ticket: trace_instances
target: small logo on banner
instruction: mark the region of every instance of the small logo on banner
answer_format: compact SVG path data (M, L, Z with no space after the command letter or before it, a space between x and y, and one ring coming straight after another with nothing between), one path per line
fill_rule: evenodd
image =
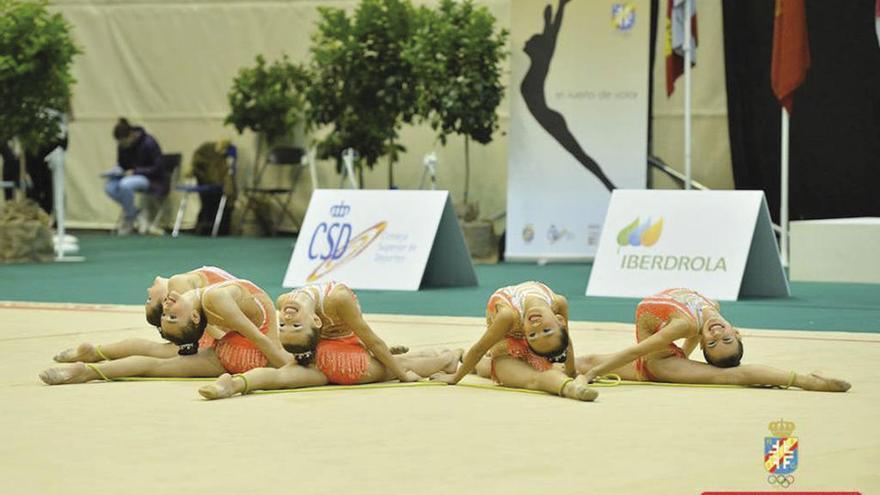
M533 224L526 224L522 231L522 238L524 242L529 243L533 241L535 234L535 230Z
M634 5L630 3L616 3L612 5L612 26L616 28L618 31L625 32L629 31L634 27L636 19L636 10Z
M343 201L330 207L329 212L334 221L319 223L312 234L308 250L308 259L313 260L322 260L307 277L307 282L314 282L340 266L351 261L359 255L374 241L380 236L387 226L387 221L381 221L355 235L352 235L352 224L342 220L350 213L352 208Z
M650 247L657 243L661 235L663 227L663 218L661 217L657 222L652 225L649 217L644 223L640 223L640 218L637 217L633 222L629 224L620 231L617 237L617 243L619 247L628 246L639 246Z
M553 224L548 228L547 235L547 239L551 245L563 240L570 241L575 235L566 228L557 228L555 224Z
M724 256L717 257L709 256L659 252L655 249L652 253L637 252L621 253L621 249L629 247L648 248L655 246L663 233L664 221L662 216L654 223L650 217L642 223L641 216L637 218L620 230L616 239L618 247L617 252L620 257L619 269L626 270L653 271L675 271L710 272L727 270L727 262ZM673 238L672 246L676 244Z
M780 420L769 423L769 428L773 436L764 438L764 467L769 474L767 480L772 485L787 488L793 484L795 480L792 474L797 468L798 462L798 438L791 435L795 428L795 422Z
M332 217L337 218L341 218L346 216L351 210L351 206L347 205L343 201L338 204L331 206L330 211Z

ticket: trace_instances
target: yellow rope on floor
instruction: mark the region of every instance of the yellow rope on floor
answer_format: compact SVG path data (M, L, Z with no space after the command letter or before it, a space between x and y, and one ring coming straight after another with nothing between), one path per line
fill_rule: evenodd
M455 386L482 389L506 392L510 392L534 394L553 395L543 391L526 389L505 387L500 385L476 384L466 383L459 383Z
M661 386L666 387L708 388L754 388L754 387L743 385L721 384L693 384L675 383L640 381L622 380L618 374L610 374L598 378L598 379L589 385L593 387L613 387L623 385Z
M151 381L160 382L173 381L196 382L212 382L216 380L216 377L119 377L110 379L106 381L133 382L153 382Z
M401 383L396 382L353 385L331 385L291 389L252 391L258 394L305 392L308 391L326 391L376 389L421 386L442 386L447 384L442 382L420 381L421 382ZM612 374L601 377L589 385L593 387L601 388L623 386L650 386L696 388L726 388L731 389L754 388L749 386L739 385L713 384L687 384L622 380L618 375ZM203 382L214 381L215 378L149 377L124 377L120 378L107 379L107 381L137 382L164 381ZM499 391L538 394L547 394L542 391L507 387L492 384L460 383L456 386Z
M273 394L286 393L309 392L335 391L342 390L354 390L375 389L434 386L445 386L446 384L441 382L423 381L417 382L401 383L397 382L351 385L331 385L291 389L263 390L253 391L249 394Z

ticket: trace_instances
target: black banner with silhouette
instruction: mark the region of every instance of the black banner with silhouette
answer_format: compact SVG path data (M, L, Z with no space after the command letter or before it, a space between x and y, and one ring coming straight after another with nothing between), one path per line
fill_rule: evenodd
M807 0L806 5L807 28L812 62L804 83L796 92L790 123L790 216L791 220L880 215L880 200L877 192L880 181L880 50L874 28L874 0L825 1ZM770 71L773 36L774 0L723 0L726 77L730 139L734 178L737 189L757 189L765 191L774 221L778 222L780 189L780 106L770 88Z

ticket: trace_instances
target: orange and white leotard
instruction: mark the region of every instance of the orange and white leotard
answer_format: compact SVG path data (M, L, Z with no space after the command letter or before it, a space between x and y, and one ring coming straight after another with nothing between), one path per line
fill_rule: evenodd
M240 334L234 328L224 328L226 334L213 345L218 358L226 371L230 373L243 373L255 368L264 367L268 364L268 358L248 339ZM261 317L259 322L253 322L263 334L268 333L270 324L269 311L274 311L272 307L267 307L259 296L261 294L268 298L264 291L250 281L238 279L212 285L204 289L202 293L202 303L204 308L204 300L207 293L216 288L234 284L248 291L261 311Z
M697 332L703 327L703 310L707 308L718 309L718 304L693 290L682 288L674 288L665 290L644 299L638 304L635 315L636 327L636 341L640 342L663 329L675 315L682 316L692 321ZM649 370L644 356L635 361L636 370L641 380L646 381L655 381L656 379ZM671 343L665 352L665 357L674 357L685 358L684 351L674 343ZM644 328L640 332L639 319L647 315L653 316L658 323L651 328Z
M238 278L220 268L212 266L204 266L194 271L202 275L210 286L211 285L231 280L235 280ZM216 339L207 332L205 332L198 342L200 349L205 349L213 347Z
M495 375L495 360L500 357L506 356L527 362L534 370L545 371L552 367L552 363L546 358L535 354L528 345L524 331L524 320L525 316L524 303L526 298L532 296L540 298L552 306L555 294L543 283L530 281L496 290L489 298L486 310L487 324L491 325L500 306L505 306L511 308L516 316L514 325L508 332L505 340L496 344L490 349L489 353L492 358L492 368L491 373L493 380L498 381Z
M212 266L204 266L194 271L203 275L209 284L215 284L231 280L235 280L238 278L220 268Z
M337 288L347 291L360 310L356 295L346 285L335 282L329 282L306 286L296 291L305 293L315 301L316 312L322 322L319 341L316 348L315 366L324 373L330 383L337 384L356 384L367 371L370 359L370 355L360 340L338 314L335 308L325 304L326 298Z

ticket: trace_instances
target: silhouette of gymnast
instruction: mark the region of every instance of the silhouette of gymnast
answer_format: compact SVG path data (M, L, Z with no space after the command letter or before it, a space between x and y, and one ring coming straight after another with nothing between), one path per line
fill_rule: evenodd
M560 0L555 19L551 21L552 10L550 5L546 6L543 13L544 19L544 32L532 36L525 44L524 51L532 61L520 87L521 93L529 110L541 126L586 168L600 180L609 191L616 188L599 166L581 147L568 128L565 118L558 112L549 108L546 101L544 87L550 64L555 48L556 40L562 21L565 5L571 0Z

